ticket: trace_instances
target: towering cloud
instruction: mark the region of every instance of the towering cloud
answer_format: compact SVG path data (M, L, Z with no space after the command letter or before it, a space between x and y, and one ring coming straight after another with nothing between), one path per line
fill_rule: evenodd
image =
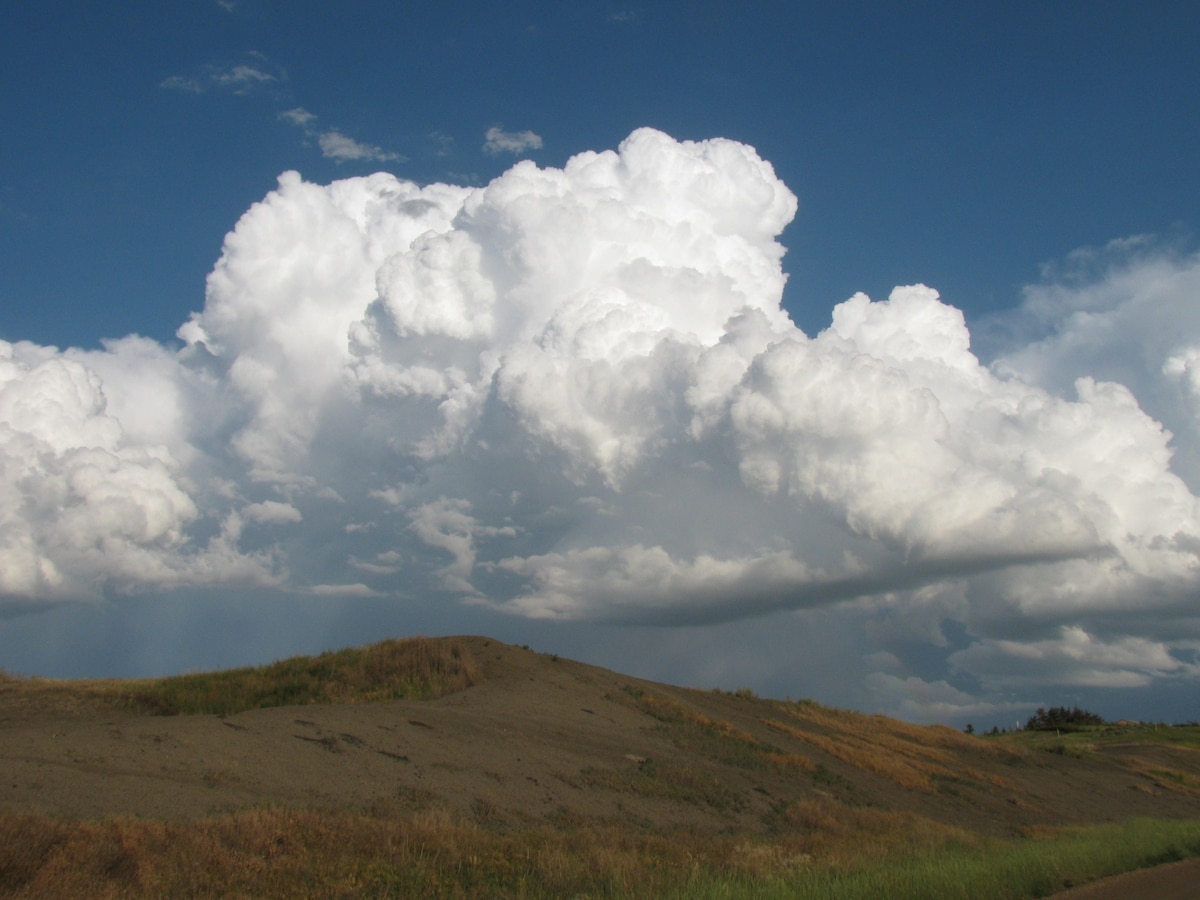
M40 601L92 597L106 585L122 587L170 587L200 581L272 584L271 563L264 554L237 551L238 513L213 522L204 538L187 532L200 518L192 484L170 444L186 448L177 434L156 434L179 428L178 401L171 380L179 363L158 349L132 339L117 344L91 368L70 355L26 344L0 343L0 591L10 610ZM129 391L115 407L128 411L129 429L110 413L99 372L111 372L112 387ZM161 414L159 423L139 419ZM166 364L166 379L155 364Z
M640 129L613 152L579 154L558 170L523 161L484 188L410 184L385 174L315 186L290 173L236 225L209 279L205 308L180 328L181 350L130 337L96 354L20 345L0 347L0 592L12 607L79 595L236 581L320 594L451 597L532 617L675 623L718 621L866 598L883 609L918 608L961 623L971 640L953 664L986 679L1009 657L1035 658L1044 671L1103 684L1189 672L1197 635L1188 610L1200 579L1195 467L1177 471L1167 412L1195 430L1200 380L1200 323L1190 318L1167 342L1146 341L1137 379L1093 362L1131 356L1129 329L1094 330L1096 316L1144 324L1153 301L1127 297L1116 278L1107 294L1031 292L1025 315L1042 323L1037 339L986 367L974 356L964 316L924 285L901 287L880 303L860 294L835 307L828 330L805 336L781 308L784 251L776 239L796 211L796 198L751 148L728 140L681 142ZM1195 261L1171 260L1157 288L1179 298L1194 281ZM1150 383L1175 391L1173 403L1142 400Z

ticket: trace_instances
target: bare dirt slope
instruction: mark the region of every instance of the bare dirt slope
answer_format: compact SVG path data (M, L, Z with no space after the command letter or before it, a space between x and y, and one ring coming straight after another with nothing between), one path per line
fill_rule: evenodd
M437 700L269 708L228 715L153 716L87 702L68 702L13 689L0 690L0 811L87 817L122 815L180 820L261 805L388 811L445 809L495 827L605 819L640 825L766 831L781 811L804 799L906 811L986 833L1007 834L1032 825L1117 820L1137 816L1200 818L1200 764L1195 751L1155 746L1149 758L1132 750L1074 756L1010 748L990 740L817 707L657 684L482 638L461 638L483 673L479 684Z

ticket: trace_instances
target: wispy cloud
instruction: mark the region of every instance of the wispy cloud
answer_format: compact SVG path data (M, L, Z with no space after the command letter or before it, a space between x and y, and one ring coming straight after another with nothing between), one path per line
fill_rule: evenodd
M238 65L226 70L213 72L210 76L213 83L220 87L227 88L237 93L245 93L259 86L280 81L277 77L258 68L248 65Z
M214 64L205 66L197 73L192 75L172 75L160 82L160 88L198 94L211 90L229 91L237 95L246 95L281 83L286 79L283 71L271 65L265 56L259 53L250 53L246 62L219 65Z
M196 75L173 75L160 82L160 88L198 95L213 90L244 96L279 86L287 79L282 69L274 69L263 54L251 53L247 61L238 64L222 66L209 65ZM317 115L301 107L295 107L279 113L277 118L301 129L308 138L316 142L324 157L339 163L350 161L385 162L407 161L405 157L376 145L359 141L335 128L320 128L316 127Z
M204 85L200 79L193 77L188 77L176 75L172 75L160 82L160 87L167 89L199 94L204 90Z
M452 136L440 131L433 131L426 137L433 148L433 152L435 156L442 157L451 155L454 151L456 146L456 142Z
M496 126L488 129L485 134L486 141L482 149L492 155L498 155L502 153L520 154L531 149L541 149L543 145L543 138L530 130L515 132L506 132L500 127Z
M7 203L0 197L0 221L17 222L24 222L29 221L33 218L28 212L13 206Z
M387 162L392 161L406 161L406 157L394 152L387 151L378 146L357 141L336 129L318 129L314 124L318 117L301 106L280 113L279 118L304 130L306 136L316 141L324 156L339 163L349 161Z
M314 114L302 108L298 107L293 109L285 111L279 114L279 118L299 127L305 127L317 118Z
M318 134L318 143L324 157L340 162L353 160L374 161L396 161L402 159L398 153L385 151L380 147L356 141L336 130L330 130Z

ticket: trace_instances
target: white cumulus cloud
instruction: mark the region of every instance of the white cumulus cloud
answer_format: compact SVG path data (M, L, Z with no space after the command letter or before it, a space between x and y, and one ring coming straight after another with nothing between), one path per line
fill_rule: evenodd
M1173 467L1195 491L1200 490L1200 380L1197 368L1200 351L1200 253L1185 254L1145 236L1114 241L1102 248L1084 248L1071 255L1063 265L1049 270L1047 281L1027 287L1021 313L1016 319L1018 337L1002 348L996 369L1060 393L1080 376L1116 382L1129 388L1143 409L1172 433Z
M835 307L829 328L814 336L799 331L782 308L784 249L776 239L797 211L796 198L752 148L730 140L683 141L643 128L612 151L580 153L558 169L521 162L485 187L413 184L383 173L317 186L290 172L236 224L208 280L205 306L180 328L181 351L131 336L92 353L7 344L0 356L0 595L14 607L94 592L243 581L313 596L449 598L538 619L697 624L855 601L894 617L910 608L934 643L953 631L957 672L997 680L997 659L1024 660L1047 681L1094 685L1187 675L1196 639L1192 607L1200 581L1200 529L1193 471L1179 461L1178 428L1195 428L1200 322L1184 313L1170 328L1159 308L1184 309L1196 261L1176 258L1128 265L1099 282L1031 289L1026 312L1042 331L988 366L975 357L964 315L925 285L900 286L882 301L858 294ZM926 684L938 709L978 710L960 685L888 675L875 686L896 691ZM292 109L284 118L310 130L312 114ZM529 148L536 135L493 136Z
M176 435L160 444L135 414L128 429L111 413L100 375L73 357L31 345L0 342L0 545L0 596L22 601L78 599L97 595L105 588L169 587L203 581L273 584L272 561L261 553L242 553L229 545L229 521L215 521L212 533L199 537L188 530L202 516L181 461L191 454L175 455L170 444L184 445L186 439ZM112 373L112 388L138 382L170 407L174 386L162 382L138 351L137 341L114 344L100 369ZM179 424L167 413L165 427Z

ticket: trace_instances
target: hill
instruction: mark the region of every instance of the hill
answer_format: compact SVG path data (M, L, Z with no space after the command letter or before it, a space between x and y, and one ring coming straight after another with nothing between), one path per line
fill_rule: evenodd
M776 875L804 861L979 842L1133 818L1200 820L1200 756L1193 740L1150 741L1128 731L1114 739L1032 744L1018 736L997 740L798 702L668 686L481 637L402 640L232 672L143 681L64 682L11 678L0 679L0 806L9 850L39 833L46 847L27 850L21 863L0 856L0 888L34 884L80 822L154 822L162 836L218 826L301 831L352 816L358 821L446 831L504 842L535 835L638 835L652 843L665 835L689 835L680 846L720 848L735 869ZM263 824L267 810L290 818L291 826Z

